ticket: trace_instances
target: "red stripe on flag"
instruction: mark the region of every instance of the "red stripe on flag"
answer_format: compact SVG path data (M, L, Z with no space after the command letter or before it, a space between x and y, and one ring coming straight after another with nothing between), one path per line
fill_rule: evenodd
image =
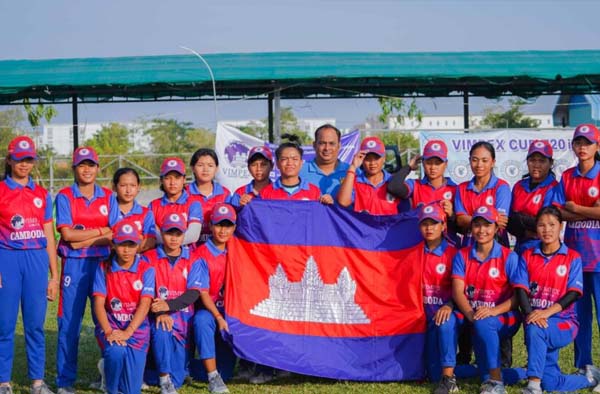
M427 327L423 307L421 284L422 271L420 255L421 251L418 247L392 252L379 252L339 247L270 245L245 242L236 238L228 244L228 268L225 299L227 314L250 326L291 334L339 337L365 337L423 333ZM270 298L269 278L273 276L279 263L285 274L285 282L293 284L301 283L310 255L315 260L322 283L315 283L316 287L336 284L345 267L356 285L353 301L364 313L368 322L356 324L299 320L294 321L257 314L256 307L262 302ZM321 299L317 299L308 307L321 307ZM299 285L293 285L297 291Z

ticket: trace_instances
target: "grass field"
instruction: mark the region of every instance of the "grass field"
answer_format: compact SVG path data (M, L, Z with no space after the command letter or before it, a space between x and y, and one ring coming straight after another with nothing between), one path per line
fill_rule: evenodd
M338 394L369 393L386 394L431 393L434 387L432 384L412 382L404 383L366 383L338 381L299 376L295 376L258 386L237 381L229 382L228 386L232 393L287 393L291 394L310 393L329 393ZM96 363L100 355L93 333L93 327L88 309L81 334L79 358L79 378L76 388L78 393L99 393L88 388L90 382L97 378ZM46 323L47 363L46 364L46 381L54 389L56 375L55 358L57 330L56 319L56 302L49 305ZM22 326L20 322L17 329L15 362L13 368L13 388L15 393L29 393L29 382L27 378ZM524 366L526 362L526 356L521 329L514 340L514 366ZM564 371L572 372L573 349L572 345L562 350L561 356L561 365ZM198 381L179 389L180 394L187 394L207 392L206 384ZM473 381L458 381L462 393L479 393L479 382ZM598 346L599 347L597 331L594 336L594 361L599 362ZM520 393L521 385L509 387L509 393ZM159 393L158 388L154 388L147 393Z

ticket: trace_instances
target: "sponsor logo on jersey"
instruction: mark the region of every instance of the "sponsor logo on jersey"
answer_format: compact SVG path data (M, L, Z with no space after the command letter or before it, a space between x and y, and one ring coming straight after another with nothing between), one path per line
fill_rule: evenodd
M485 202L486 204L491 206L492 204L493 206L494 202L493 195L492 197L491 195L486 197Z
M436 272L441 275L445 273L446 271L446 265L442 263L441 263L436 266Z
M134 290L138 291L142 290L143 286L143 285L142 281L138 279L133 284L133 286Z
M566 265L559 265L556 270L557 275L561 277L563 277L565 276L567 272L567 268Z
M108 214L108 209L106 205L101 205L99 209L100 213L104 216L107 216Z
M499 268L493 267L489 269L489 276L492 278L498 278L500 274L500 273L498 269Z
M43 204L43 200L41 198L37 197L33 199L33 203L35 207L40 208L41 208Z
M11 218L10 222L13 229L18 230L24 227L25 223L24 217L18 214L16 214Z
M112 298L110 302L111 309L116 312L118 312L122 310L122 304L121 300L115 297L116 298Z

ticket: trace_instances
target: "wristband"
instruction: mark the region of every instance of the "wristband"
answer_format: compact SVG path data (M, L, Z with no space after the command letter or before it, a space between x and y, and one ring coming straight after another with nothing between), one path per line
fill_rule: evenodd
M98 228L99 237L100 236L104 235L103 234L101 228Z

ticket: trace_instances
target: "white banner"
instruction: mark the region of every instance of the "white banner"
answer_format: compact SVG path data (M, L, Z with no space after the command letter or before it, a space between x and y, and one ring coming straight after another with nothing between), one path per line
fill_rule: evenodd
M452 178L457 184L472 179L472 174L469 162L469 151L472 145L479 141L488 141L495 147L496 155L495 175L506 181L512 186L528 172L526 158L530 142L537 139L544 139L549 141L553 149L554 155L553 170L559 180L563 171L576 164L576 158L572 150L571 141L573 129L538 131L511 129L502 130L485 132L467 133L420 132L420 141L421 153L427 141L434 139L444 140L448 148L448 166L446 175Z
M247 156L250 149L255 146L261 146L265 143L260 139L247 134L232 126L222 123L218 123L216 135L215 148L219 161L219 170L217 174L217 181L234 193L236 189L250 182L252 178L247 168Z

